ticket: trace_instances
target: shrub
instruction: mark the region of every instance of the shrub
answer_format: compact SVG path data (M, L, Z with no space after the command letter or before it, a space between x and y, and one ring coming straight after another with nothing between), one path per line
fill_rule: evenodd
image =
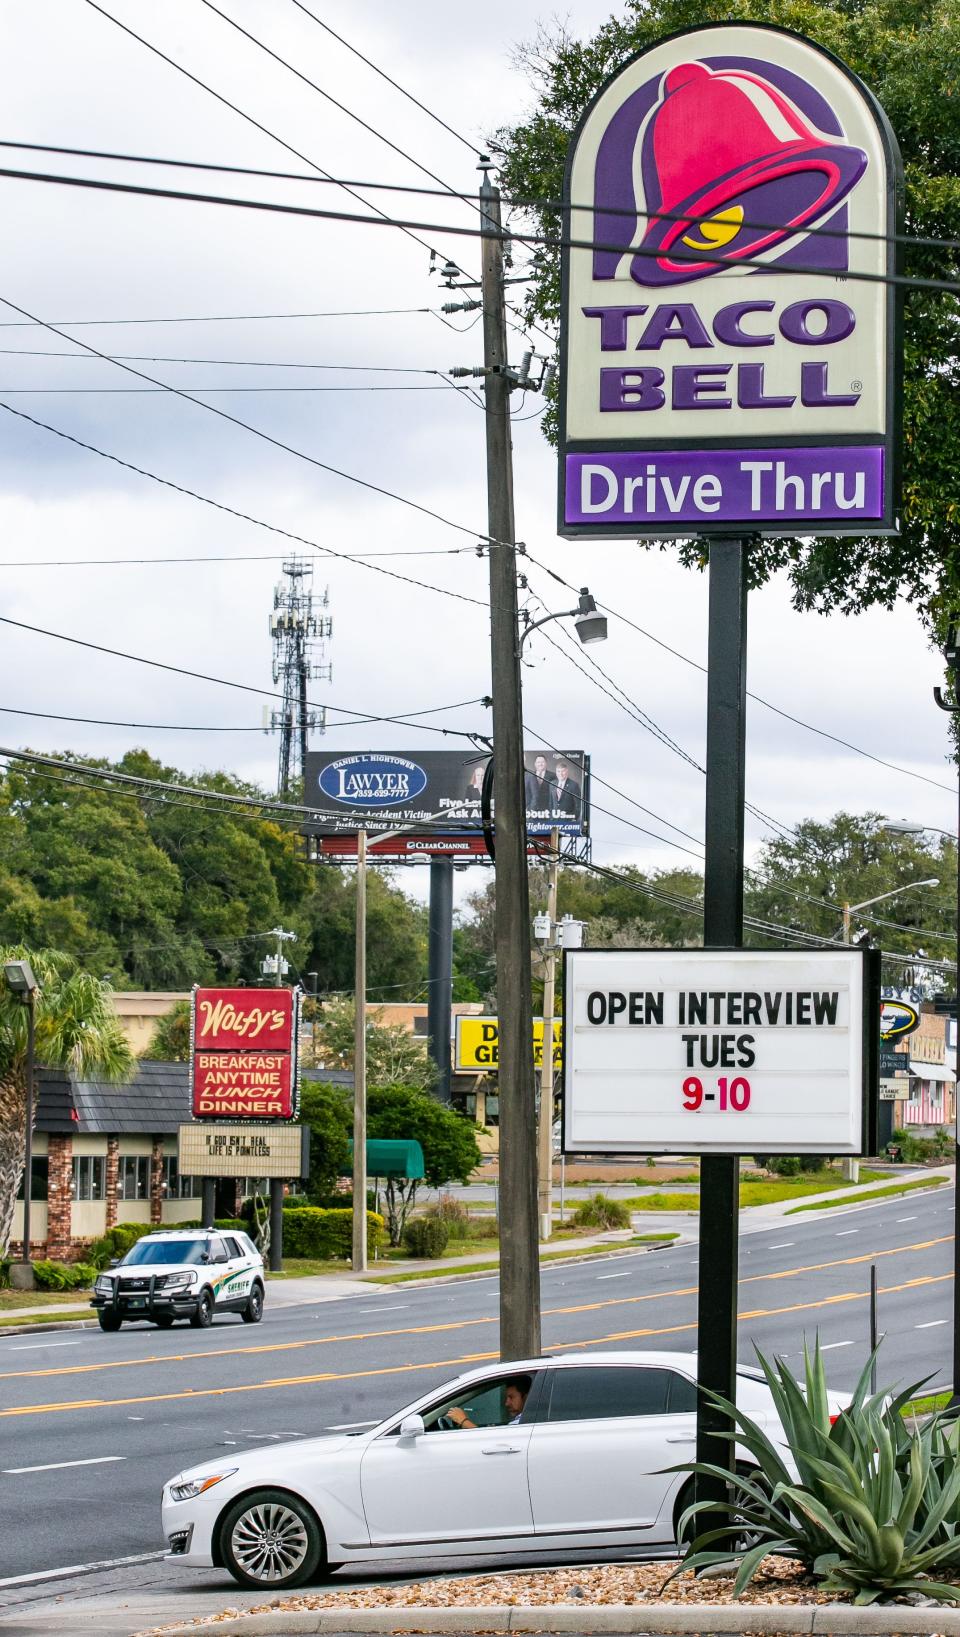
M10 1270L12 1266L12 1257L2 1257L0 1260L0 1289L8 1288L10 1283Z
M284 1211L283 1228L283 1250L285 1256L323 1260L340 1258L349 1259L352 1253L352 1211L348 1209L323 1209L316 1206ZM383 1218L375 1213L367 1211L367 1233L368 1253L372 1254L383 1244Z
M249 1225L247 1221L241 1218L220 1218L214 1220L213 1226L215 1230L226 1232L249 1231ZM205 1226L200 1219L191 1219L165 1225L170 1228L199 1229Z
M779 1155L771 1158L768 1163L768 1169L778 1175L786 1178L798 1176L801 1169L801 1163L799 1157L791 1155Z
M440 1258L447 1246L450 1236L450 1230L447 1222L436 1216L425 1215L407 1220L404 1230L404 1244L411 1256L419 1258Z
M47 1290L64 1291L90 1284L96 1276L97 1269L85 1263L68 1264L43 1258L33 1263L34 1278L38 1288Z
M89 1261L98 1269L107 1266L112 1259L123 1257L137 1240L152 1229L152 1224L127 1222L116 1224L90 1246Z
M470 1237L472 1224L470 1214L465 1205L454 1196L448 1193L442 1193L437 1200L426 1209L424 1216L446 1223L448 1231L448 1238L456 1241L465 1240Z
M574 1227L597 1228L607 1230L629 1228L631 1223L630 1209L624 1201L616 1200L598 1191L581 1204L573 1214L571 1219Z
M771 1364L757 1351L800 1481L794 1481L777 1448L752 1418L715 1394L714 1401L737 1426L737 1443L748 1450L757 1467L733 1475L727 1502L700 1501L686 1510L679 1526L683 1538L696 1516L707 1512L708 1530L693 1540L675 1574L739 1558L734 1595L742 1594L768 1554L796 1556L827 1592L846 1591L860 1605L913 1592L944 1601L960 1601L960 1587L925 1578L931 1571L960 1570L960 1471L953 1434L938 1415L909 1431L900 1412L917 1390L911 1386L894 1398L885 1390L869 1392L874 1356L866 1362L849 1406L832 1425L819 1342L812 1357L804 1348L805 1384L796 1383L783 1359ZM683 1470L720 1476L719 1467L686 1463Z

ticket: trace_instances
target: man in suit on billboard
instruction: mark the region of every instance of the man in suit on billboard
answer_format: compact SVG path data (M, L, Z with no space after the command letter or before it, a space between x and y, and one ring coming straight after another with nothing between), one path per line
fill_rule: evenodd
M562 756L557 762L553 785L551 805L554 811L573 817L579 817L581 791L579 786L570 777L570 766Z
M538 752L535 758L533 771L526 771L524 779L525 787L525 804L528 812L547 812L553 807L553 789L554 781L549 773L546 755Z

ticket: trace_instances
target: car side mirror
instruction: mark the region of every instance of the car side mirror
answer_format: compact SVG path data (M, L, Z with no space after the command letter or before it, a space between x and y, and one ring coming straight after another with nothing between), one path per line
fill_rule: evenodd
M415 1439L425 1433L425 1424L422 1416L418 1414L412 1414L407 1416L402 1420L400 1428L400 1439Z
M211 1259L209 1253L203 1252L200 1257L200 1262L204 1264L208 1264Z
M116 1257L110 1259L109 1266L112 1268L118 1266L120 1262L120 1258Z

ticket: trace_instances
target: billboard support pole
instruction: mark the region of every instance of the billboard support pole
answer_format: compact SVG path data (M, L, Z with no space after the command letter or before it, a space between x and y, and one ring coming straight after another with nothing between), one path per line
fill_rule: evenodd
M366 1157L366 886L367 832L361 828L357 836L357 858L355 932L355 997L353 1165L352 1182L353 1195L352 1216L352 1269L356 1274L367 1270L366 1194L367 1190Z
M428 1031L430 1055L437 1069L436 1096L445 1103L451 1102L451 1027L453 940L453 859L445 856L430 856L428 982Z
M743 941L743 856L748 540L715 540L709 547L709 604L704 917L704 947L740 948ZM710 1391L736 1402L739 1159L736 1155L704 1154L701 1167L698 1297L698 1394L696 1459L733 1471L735 1445L722 1435L730 1430L726 1415L705 1396ZM724 1501L726 1486L717 1479L698 1477L697 1499Z
M215 1211L215 1198L216 1184L215 1179L204 1177L202 1181L202 1224L205 1229L212 1230L214 1225Z
M537 1140L533 1052L529 901L519 647L510 401L500 196L485 165L480 193L487 491L496 838L496 963L499 1018L501 1264L500 1269L500 1348L503 1359L538 1356L541 1346L537 1196Z

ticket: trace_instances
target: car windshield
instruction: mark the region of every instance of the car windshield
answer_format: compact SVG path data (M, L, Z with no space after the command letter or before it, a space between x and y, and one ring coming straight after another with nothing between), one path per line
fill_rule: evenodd
M206 1241L183 1238L158 1241L138 1241L123 1259L123 1266L164 1263L199 1264L209 1250Z

